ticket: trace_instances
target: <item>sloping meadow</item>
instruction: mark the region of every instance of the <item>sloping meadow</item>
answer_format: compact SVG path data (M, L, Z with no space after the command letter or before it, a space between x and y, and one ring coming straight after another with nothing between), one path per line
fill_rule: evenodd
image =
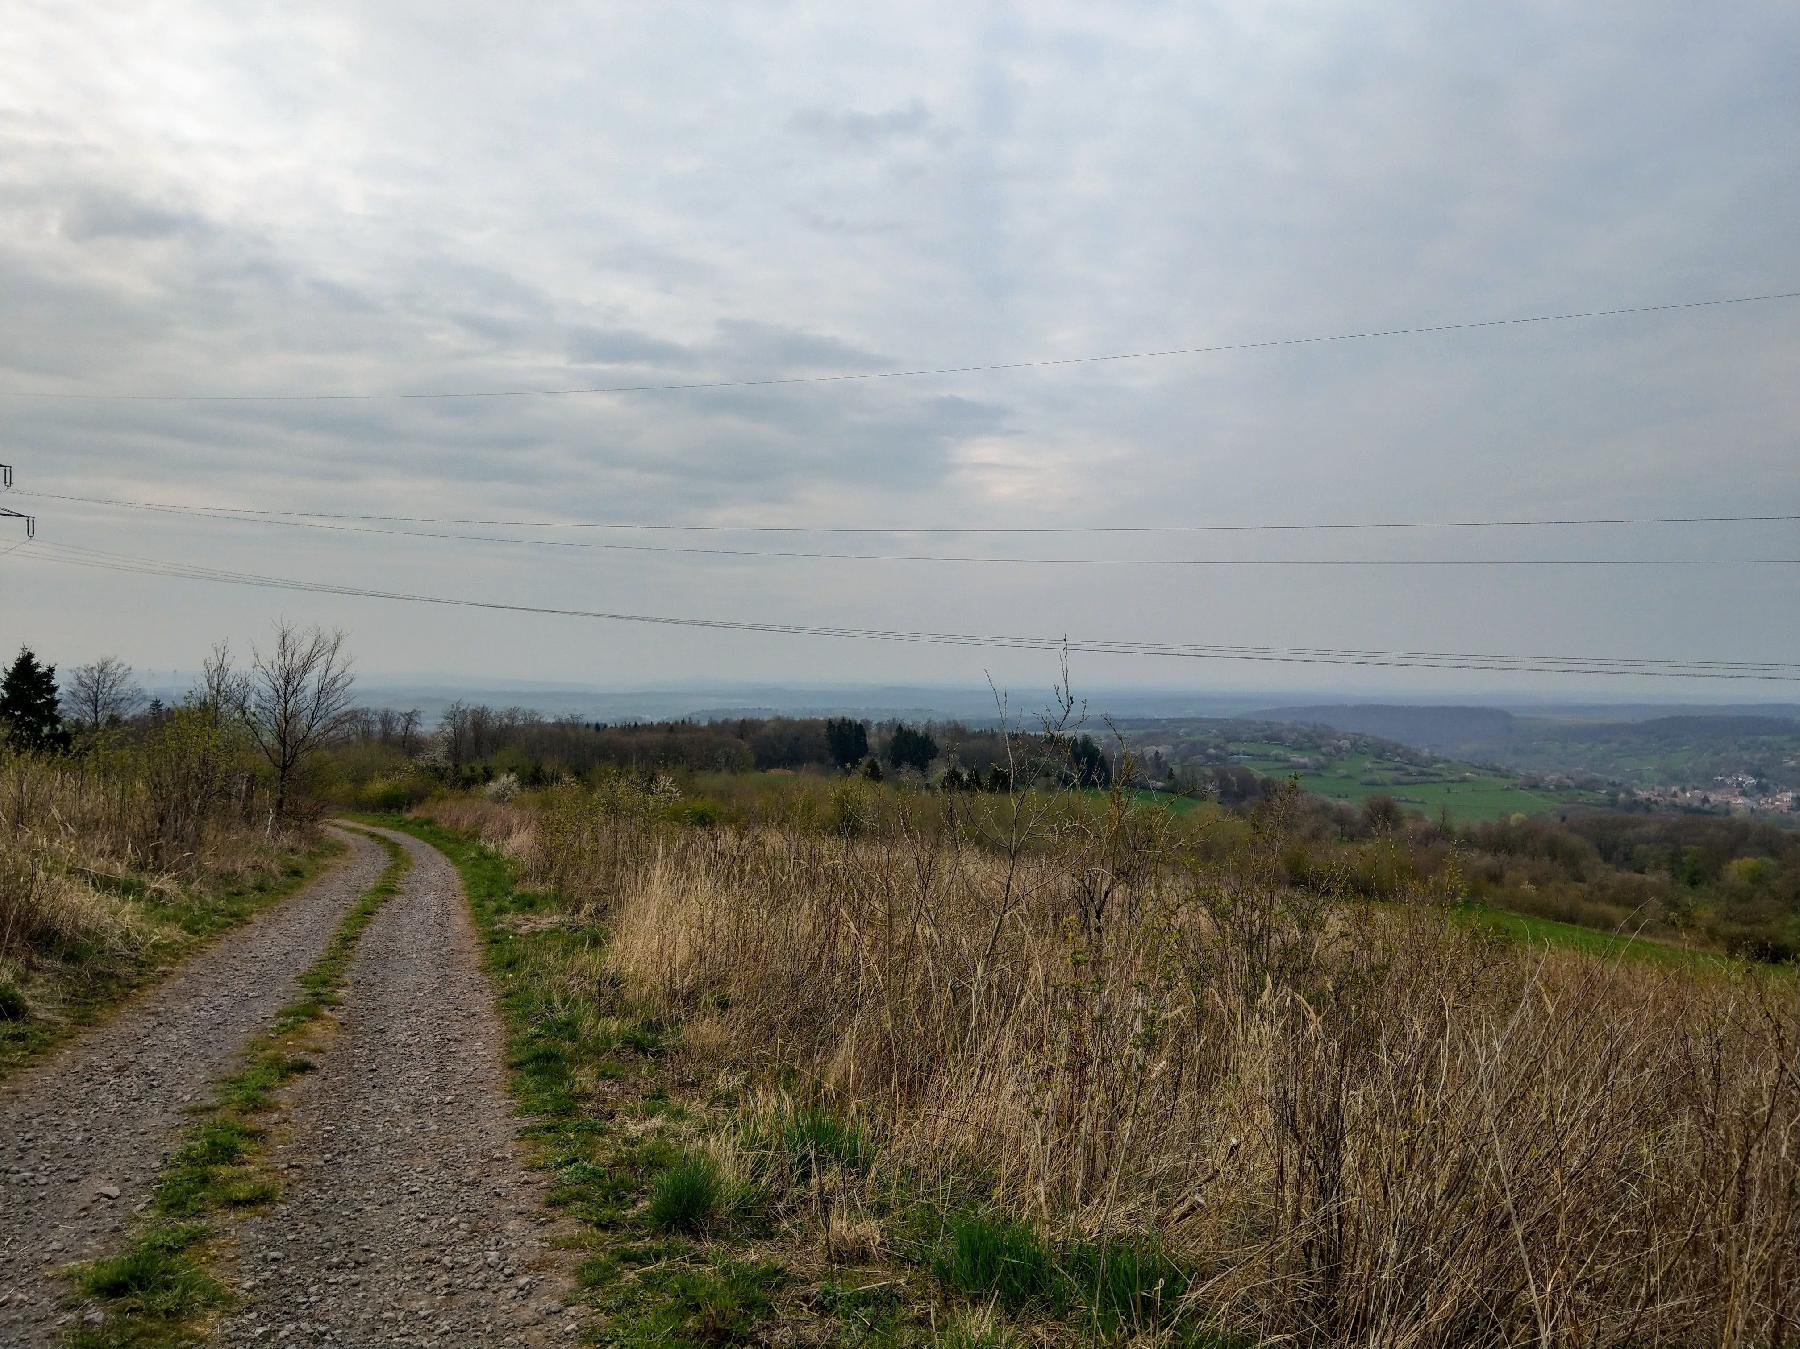
M864 1244L912 1253L955 1287L1036 1314L1076 1308L1112 1331L1406 1345L1792 1343L1800 1336L1800 1088L1795 981L1780 974L1675 969L1505 944L1444 920L1455 895L1419 895L1397 904L1299 894L1279 883L1285 829L1279 806L1259 818L1255 839L1228 865L1202 860L1167 814L1119 799L1039 817L1025 794L1000 833L930 799L873 833L839 811L832 827L697 828L673 823L669 790L559 791L531 806L445 801L430 811L439 822L477 832L516 859L525 881L558 890L572 920L604 925L620 997L638 1014L674 1028L689 1069L762 1090L776 1086L856 1139L855 1208L879 1228Z
M183 722L173 719L142 745L77 756L0 752L0 1070L60 1035L197 942L226 929L295 887L319 852L319 838L305 829L279 828L253 816L225 755Z

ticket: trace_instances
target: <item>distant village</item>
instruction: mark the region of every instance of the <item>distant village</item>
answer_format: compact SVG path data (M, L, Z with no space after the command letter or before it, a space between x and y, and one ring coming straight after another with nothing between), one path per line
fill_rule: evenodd
M1658 807L1683 810L1721 811L1745 815L1800 814L1800 789L1790 788L1769 789L1753 774L1739 773L1716 777L1711 784L1702 787L1656 786L1638 789L1639 798Z

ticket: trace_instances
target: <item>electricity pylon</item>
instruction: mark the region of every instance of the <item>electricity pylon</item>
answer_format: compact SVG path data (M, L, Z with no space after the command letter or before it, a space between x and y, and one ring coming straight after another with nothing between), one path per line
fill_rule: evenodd
M27 540L35 538L35 517L0 506L0 517L23 519L25 523ZM0 464L0 490L11 489L13 482L13 466L6 464Z

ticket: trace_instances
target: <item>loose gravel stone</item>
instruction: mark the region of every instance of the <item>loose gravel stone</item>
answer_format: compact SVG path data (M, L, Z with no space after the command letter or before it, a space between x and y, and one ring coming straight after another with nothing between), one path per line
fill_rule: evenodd
M237 1228L240 1300L218 1329L213 1343L235 1346L278 1337L286 1346L536 1346L568 1342L561 1275L546 1250L541 1192L512 1154L516 1128L504 1086L503 1036L457 872L440 852L406 835L388 834L411 852L413 868L364 934L351 963L340 1032L319 1059L318 1070L296 1080L284 1105L276 1164L283 1176L284 1199Z
M0 1344L25 1349L58 1344L74 1312L59 1303L66 1289L57 1271L72 1261L91 1258L114 1244L133 1209L147 1201L155 1177L178 1142L187 1107L207 1099L208 1084L230 1072L247 1040L270 1025L277 1011L295 996L294 978L321 954L347 909L374 883L387 861L383 849L364 836L333 831L349 843L351 854L321 878L201 952L164 980L132 999L113 1016L0 1086Z

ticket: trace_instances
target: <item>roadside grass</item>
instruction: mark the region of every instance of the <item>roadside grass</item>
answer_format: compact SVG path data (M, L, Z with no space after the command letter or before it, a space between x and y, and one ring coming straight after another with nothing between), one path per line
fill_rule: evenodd
M283 856L277 870L235 884L193 884L171 894L140 877L83 869L79 879L91 888L122 900L156 927L156 940L127 953L86 948L78 943L58 953L55 963L27 972L0 968L0 1082L76 1033L104 1019L132 992L161 980L204 947L317 878L345 850L339 841L326 837L312 847Z
M411 833L445 852L461 871L508 1030L510 1078L532 1164L550 1176L549 1204L579 1227L563 1243L578 1254L578 1299L595 1313L583 1342L611 1346L702 1346L782 1342L883 1347L932 1346L1001 1349L1047 1341L1122 1342L1151 1333L1159 1344L1217 1347L1239 1343L1174 1315L1190 1276L1149 1242L1055 1240L985 1212L974 1195L922 1196L877 1173L878 1145L863 1126L825 1107L684 1078L680 1060L667 1054L682 1028L637 1019L620 1001L600 928L552 895L514 888L512 863L469 836L416 817L366 816L360 819Z
M492 843L544 894L502 896L494 929L520 957L518 986L562 1036L587 1147L562 1172L569 1202L605 1201L578 1238L593 1342L927 1343L972 1310L1029 1343L1229 1344L1228 1332L1329 1343L1371 1336L1437 1345L1552 1341L1766 1343L1794 1320L1792 1170L1797 1125L1791 988L1735 969L1715 976L1475 934L1455 906L1463 887L1417 890L1356 871L1292 884L1294 824L1275 804L1260 830L1221 854L1192 855L1163 811L1060 816L1052 845L1020 855L970 847L958 813L939 830L835 836L810 822L692 830L667 813L665 783L607 785L519 805L453 798L420 812ZM701 1271L724 1299L731 1265L779 1265L755 1330L707 1322L670 1280ZM654 1202L664 1173L701 1153L746 1201L658 1227ZM867 1173L824 1156L801 1110L829 1111L873 1153ZM1588 1270L1546 1303L1520 1270ZM892 1314L877 1294L849 1320L829 1310L884 1284L898 1290Z
M358 940L383 904L394 895L411 862L401 846L375 836L390 858L381 875L344 916L323 953L298 977L299 995L280 1010L270 1028L249 1042L242 1069L215 1084L212 1100L195 1115L182 1144L165 1163L142 1219L133 1226L125 1251L75 1267L71 1274L75 1288L96 1302L104 1317L98 1325L81 1325L64 1341L69 1349L165 1349L201 1342L207 1318L229 1304L232 1293L209 1271L218 1217L275 1201L280 1187L261 1167L267 1141L266 1116L275 1108L277 1092L289 1079L314 1067L312 1056L324 1043L329 1011L340 1003L350 960Z
M808 1342L837 1345L1005 1345L1132 1342L1226 1349L1254 1343L1219 1327L1188 1297L1198 1277L1146 1237L1099 1242L1051 1235L987 1209L976 1184L953 1194L918 1195L890 1176L873 1176L879 1140L829 1107L687 1080L671 1051L683 1030L626 1008L608 963L604 929L552 894L516 888L510 861L462 833L418 818L370 818L411 833L444 851L463 875L508 1029L510 1078L534 1164L551 1176L550 1204L581 1227L566 1243L580 1254L580 1300L596 1314L585 1339L607 1345L763 1344L804 1323ZM1687 960L1698 954L1619 937L1496 911L1464 915L1520 942L1553 942L1599 956Z

